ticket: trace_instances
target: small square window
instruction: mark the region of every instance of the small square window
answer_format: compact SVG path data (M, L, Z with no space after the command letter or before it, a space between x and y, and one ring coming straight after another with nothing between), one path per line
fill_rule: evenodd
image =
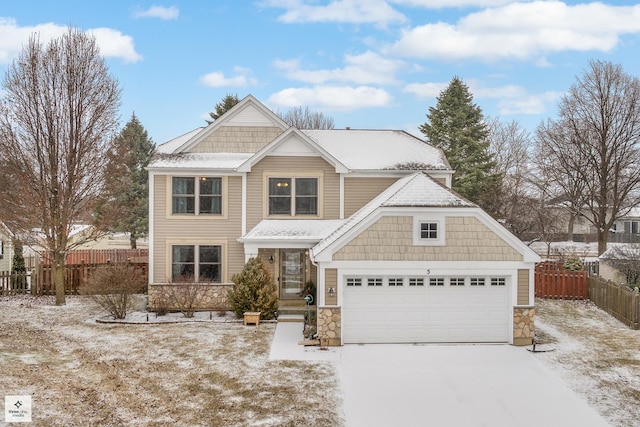
M491 286L505 286L506 284L506 279L504 278L491 278Z
M347 278L347 286L355 287L356 286L362 286L362 279L360 278Z
M438 223L434 222L420 222L420 238L428 240L438 240Z
M485 278L473 277L471 278L470 279L470 286L485 286Z
M404 285L404 279L402 278L389 278L388 281L388 286L395 286L395 287Z
M370 286L382 286L382 282L383 282L382 278L368 278L367 285Z
M454 277L453 277L449 279L449 282L450 286L465 286L465 278L461 277L456 278Z
M444 278L430 278L429 281L429 286L444 286Z
M409 278L409 286L424 286L424 278Z

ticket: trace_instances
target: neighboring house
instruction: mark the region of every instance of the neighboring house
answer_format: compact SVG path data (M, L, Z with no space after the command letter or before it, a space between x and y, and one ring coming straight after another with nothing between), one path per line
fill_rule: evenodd
M259 255L271 270L281 301L302 301L299 293L307 280L317 283L317 330L322 343L335 346L347 343L489 342L531 344L534 316L534 266L541 258L476 205L450 191L453 171L441 151L400 130L300 130L290 126L250 95L210 125L158 146L158 154L148 167L150 176L149 303L153 309L164 289L185 281L196 281L206 295L201 309L223 307L233 274L239 273L248 259Z
M12 270L13 260L13 251L12 234L10 230L5 226L3 222L0 222L0 272L9 272Z
M627 213L615 222L612 228L612 234L610 234L610 241L621 243L640 243L640 207L635 207L630 209Z

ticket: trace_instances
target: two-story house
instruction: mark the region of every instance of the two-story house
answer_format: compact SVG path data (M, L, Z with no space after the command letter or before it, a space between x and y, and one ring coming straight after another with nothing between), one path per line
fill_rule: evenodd
M326 344L406 342L498 342L530 345L533 332L533 268L539 257L481 209L450 190L453 172L442 151L401 130L307 130L290 127L252 96L248 96L212 124L159 145L157 158L150 165L150 247L149 300L152 308L162 290L186 280L200 283L205 294L203 310L224 307L232 275L240 272L248 258L258 256L270 267L281 301L301 299L300 290L309 279L317 284L317 324L319 337Z

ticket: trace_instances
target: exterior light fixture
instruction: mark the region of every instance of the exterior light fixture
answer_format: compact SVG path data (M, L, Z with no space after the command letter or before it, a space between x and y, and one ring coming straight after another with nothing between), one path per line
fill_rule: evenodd
M273 264L274 263L274 259L273 255L271 255L268 260L270 264Z
M330 287L328 291L329 296L332 297L334 296L335 292L335 291L334 287Z

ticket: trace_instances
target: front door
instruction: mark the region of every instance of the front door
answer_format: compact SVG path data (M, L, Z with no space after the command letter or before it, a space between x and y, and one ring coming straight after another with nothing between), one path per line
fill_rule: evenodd
M280 253L280 299L301 299L300 294L303 288L305 280L305 252L301 249L282 249Z

